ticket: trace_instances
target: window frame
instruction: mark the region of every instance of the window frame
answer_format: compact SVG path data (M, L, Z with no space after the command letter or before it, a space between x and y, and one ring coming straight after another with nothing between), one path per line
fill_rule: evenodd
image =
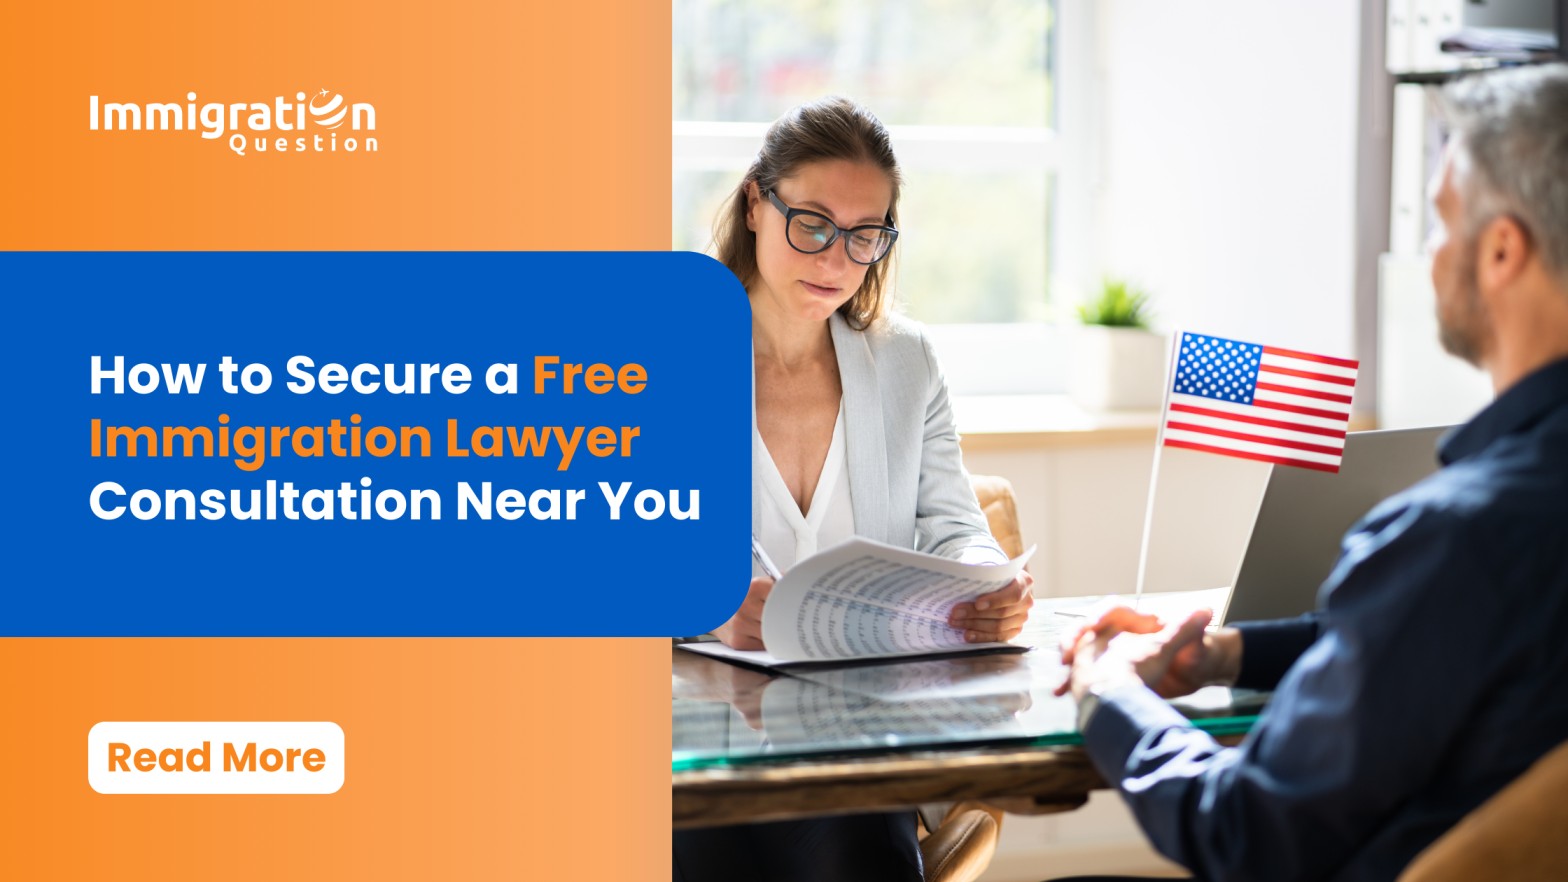
M1102 75L1096 68L1095 57L1099 31L1090 0L1043 0L1052 8L1053 117L1043 126L889 125L889 132L901 166L912 176L927 172L1038 172L1050 181L1046 225L1050 258L1042 297L1047 298L1053 321L941 324L928 325L945 363L963 365L961 391L970 394L1060 394L1066 390L1066 367L1063 321L1072 315L1070 307L1087 288L1098 262L1095 241L1099 218L1097 200L1100 121L1095 98ZM702 120L672 120L672 187L676 175L697 172L733 172L738 178L752 162L770 122L726 122ZM1026 342L1059 341L1054 350L1027 360L1032 376L1018 377L1019 360L991 358L998 349ZM1088 221L1062 230L1060 216Z

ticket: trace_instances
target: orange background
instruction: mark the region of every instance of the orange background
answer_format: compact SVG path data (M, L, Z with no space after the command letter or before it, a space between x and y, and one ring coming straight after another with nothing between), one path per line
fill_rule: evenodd
M50 639L0 639L0 769L0 878L17 880L99 878L305 879L668 879L669 753L668 642L655 640L165 639ZM87 733L96 722L113 720L268 720L337 722L345 732L345 784L336 795L99 795L87 782Z
M0 246L10 249L161 250L493 250L670 249L670 7L638 0L589 0L573 3L399 4L279 1L263 3L8 3L0 40ZM90 94L105 102L179 102L192 90L198 102L266 102L324 88L375 105L379 153L232 154L223 140L204 140L196 132L88 131Z
M281 3L27 3L8 6L0 50L0 248L37 250L537 250L669 248L670 239L670 8L637 0L549 4ZM0 878L418 878L667 879L669 839L667 645L658 640L126 639L8 639L0 648ZM346 784L332 796L101 796L88 787L85 750L88 728L101 720L330 720L346 731ZM89 132L88 97L127 102L256 102L323 88L375 105L380 153L235 154L193 132ZM461 300L462 292L432 292L432 299ZM49 590L6 584L0 590Z

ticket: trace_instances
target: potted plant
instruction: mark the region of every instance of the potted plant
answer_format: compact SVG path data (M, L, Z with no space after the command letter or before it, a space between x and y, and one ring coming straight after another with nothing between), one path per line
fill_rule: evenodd
M1097 297L1077 309L1081 324L1070 337L1069 390L1074 400L1084 408L1092 410L1157 409L1161 404L1167 357L1166 337L1149 329L1149 295L1124 280L1104 279Z

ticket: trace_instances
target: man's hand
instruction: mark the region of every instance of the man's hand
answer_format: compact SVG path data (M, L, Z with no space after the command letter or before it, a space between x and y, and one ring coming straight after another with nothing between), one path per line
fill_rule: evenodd
M764 604L774 584L774 579L765 576L753 579L750 583L746 597L738 611L725 623L714 630L713 634L729 647L740 650L764 650L761 626Z
M965 641L974 643L1010 640L1020 633L1034 603L1032 587L1034 579L1027 571L1021 571L1012 582L1000 589L980 596L973 601L956 604L949 613L949 626L964 630Z
M1126 607L1117 607L1104 614L1098 621L1082 628L1063 644L1063 661L1070 666L1070 677L1056 690L1059 695L1071 690L1079 699L1090 686L1137 679L1167 699L1188 694L1203 686L1234 681L1240 662L1240 634L1233 629L1205 630L1212 618L1211 610L1199 610L1177 624L1164 624L1155 616L1141 614Z

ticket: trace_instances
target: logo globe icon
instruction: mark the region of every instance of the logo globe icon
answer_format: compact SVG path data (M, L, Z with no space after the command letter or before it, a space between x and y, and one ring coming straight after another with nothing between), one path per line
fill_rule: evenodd
M341 125L347 113L348 109L341 94L322 89L311 97L308 107L311 117L316 124L325 128L334 129Z

